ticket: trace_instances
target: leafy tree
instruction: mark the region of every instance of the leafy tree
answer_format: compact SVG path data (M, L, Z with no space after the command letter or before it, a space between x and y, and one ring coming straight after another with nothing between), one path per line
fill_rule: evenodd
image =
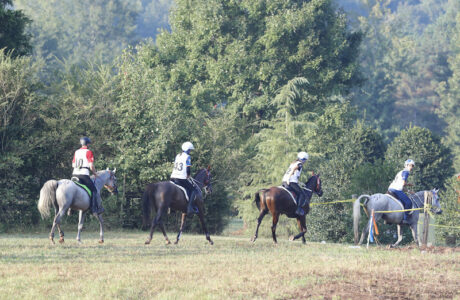
M6 54L4 50L0 50L0 173L0 192L3 196L0 202L0 231L19 224L26 224L39 221L35 207L35 193L39 184L41 169L43 165L40 161L40 146L44 141L39 133L45 128L40 112L45 108L43 98L38 95L39 82L37 76L39 65L31 63L31 59L25 57L13 58L12 53Z
M30 35L25 33L26 26L32 21L20 10L13 10L13 0L0 0L0 49L6 49L7 52L12 51L12 55L13 57L30 54L32 48L30 42Z
M455 238L458 244L460 237L460 229L456 228L458 226L458 222L460 215L460 181L457 175L448 179L446 182L445 188L440 192L440 198L441 206L443 210L442 214L436 216L436 224L443 226L444 227L436 227L436 235L446 240L450 239Z
M433 135L427 128L412 127L402 131L400 135L394 139L392 143L389 145L385 155L386 160L400 167L395 169L395 175L398 170L403 169L404 161L409 158L413 159L415 163L415 167L411 174L410 181L414 183L416 190L429 189L436 187L442 187L445 180L453 174L451 154L448 148L441 143L440 137Z

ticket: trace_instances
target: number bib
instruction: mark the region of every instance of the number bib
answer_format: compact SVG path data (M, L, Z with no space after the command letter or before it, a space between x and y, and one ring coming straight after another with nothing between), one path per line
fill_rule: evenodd
M191 165L191 161L190 157L191 156L184 152L182 153L177 155L175 159L173 170L171 176L171 178L184 179L188 178L187 177L187 167Z

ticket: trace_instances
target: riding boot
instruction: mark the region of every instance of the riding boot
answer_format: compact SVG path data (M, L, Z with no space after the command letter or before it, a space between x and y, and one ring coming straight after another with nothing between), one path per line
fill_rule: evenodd
M105 210L102 206L102 202L100 202L96 200L97 212L97 214L101 214L105 212Z
M402 224L408 225L411 224L411 216L405 212L404 215L402 222Z
M196 213L198 212L196 208L194 206L194 200L196 191L195 193L194 189L190 195L187 210L187 214L191 214Z
M92 214L96 214L98 213L97 204L97 198L96 198L97 196L95 192L92 192L91 199L91 201L90 206Z
M300 216L303 216L305 213L303 209L302 208L304 200L304 196L302 195L303 194L299 195L297 203L297 208L295 213Z

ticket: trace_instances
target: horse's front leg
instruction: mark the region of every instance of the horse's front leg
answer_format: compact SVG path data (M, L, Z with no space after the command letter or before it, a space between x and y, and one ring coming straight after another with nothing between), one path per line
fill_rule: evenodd
M80 210L79 215L79 220L78 227L77 238L76 238L78 243L81 243L81 233L86 214L86 211L84 211Z
M179 241L184 228L186 218L187 214L183 213L182 214L181 219L181 223L179 231L176 239L175 244L178 244Z
M297 217L297 222L300 229L300 233L295 236L291 236L289 240L293 241L301 237L302 237L302 243L304 244L306 243L305 234L307 232L306 225L306 217L304 216L300 217Z
M203 209L204 209L202 205L201 207L200 205L198 214L200 222L202 226L203 231L205 232L206 238L208 240L209 244L213 245L214 243L211 239L205 223L204 218Z
M103 219L101 214L97 214L97 217L99 221L100 227L100 238L98 242L101 244L104 243L104 238L103 223Z
M271 226L272 232L272 237L275 245L276 243L277 245L276 231L276 227L279 219L279 215L281 215L277 212L273 212L272 223L272 228Z
M258 237L258 233L259 227L264 217L268 212L268 210L264 209L263 208L260 212L259 216L257 220L258 221L255 233L252 239L251 238L252 242L255 242Z
M403 237L401 233L401 225L398 224L397 227L398 240L392 245L391 246L392 248L397 247L402 240Z
M421 247L421 243L418 236L417 225L417 223L413 223L415 224L411 224L410 226L412 233L414 241L417 245L419 247Z

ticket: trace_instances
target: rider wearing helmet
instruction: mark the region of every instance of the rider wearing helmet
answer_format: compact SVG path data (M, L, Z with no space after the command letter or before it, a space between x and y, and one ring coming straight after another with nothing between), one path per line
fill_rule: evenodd
M94 164L94 156L91 150L88 149L88 146L91 142L87 136L80 138L80 143L82 146L81 148L75 151L74 157L72 163L73 171L72 176L78 178L80 183L84 184L86 186L91 190L92 194L90 201L90 206L92 213L99 214L105 211L103 208L98 206L97 196L97 190L93 182L90 177L90 170L96 178L97 176L96 170Z
M300 175L301 175L303 164L307 161L309 157L306 152L299 152L297 156L297 160L290 164L289 168L284 175L282 180L285 187L290 187L298 195L297 200L297 208L295 213L300 216L303 216L305 213L302 207L304 203L305 195L302 189L298 184Z
M189 200L187 210L187 214L196 213L194 209L193 202L195 194L195 188L190 180L191 168L191 159L190 154L191 150L194 150L194 145L190 142L184 142L181 147L183 152L177 155L175 159L173 170L171 176L171 181L185 188L189 197Z
M399 200L403 203L404 209L412 209L412 203L408 196L403 192L404 186L409 185L407 186L413 185L408 183L407 184L407 180L411 171L415 165L414 161L411 159L405 160L405 168L399 172L397 174L395 178L388 188L389 192L390 192L397 196L398 200ZM403 224L407 224L410 216L409 211L405 211L403 222Z

